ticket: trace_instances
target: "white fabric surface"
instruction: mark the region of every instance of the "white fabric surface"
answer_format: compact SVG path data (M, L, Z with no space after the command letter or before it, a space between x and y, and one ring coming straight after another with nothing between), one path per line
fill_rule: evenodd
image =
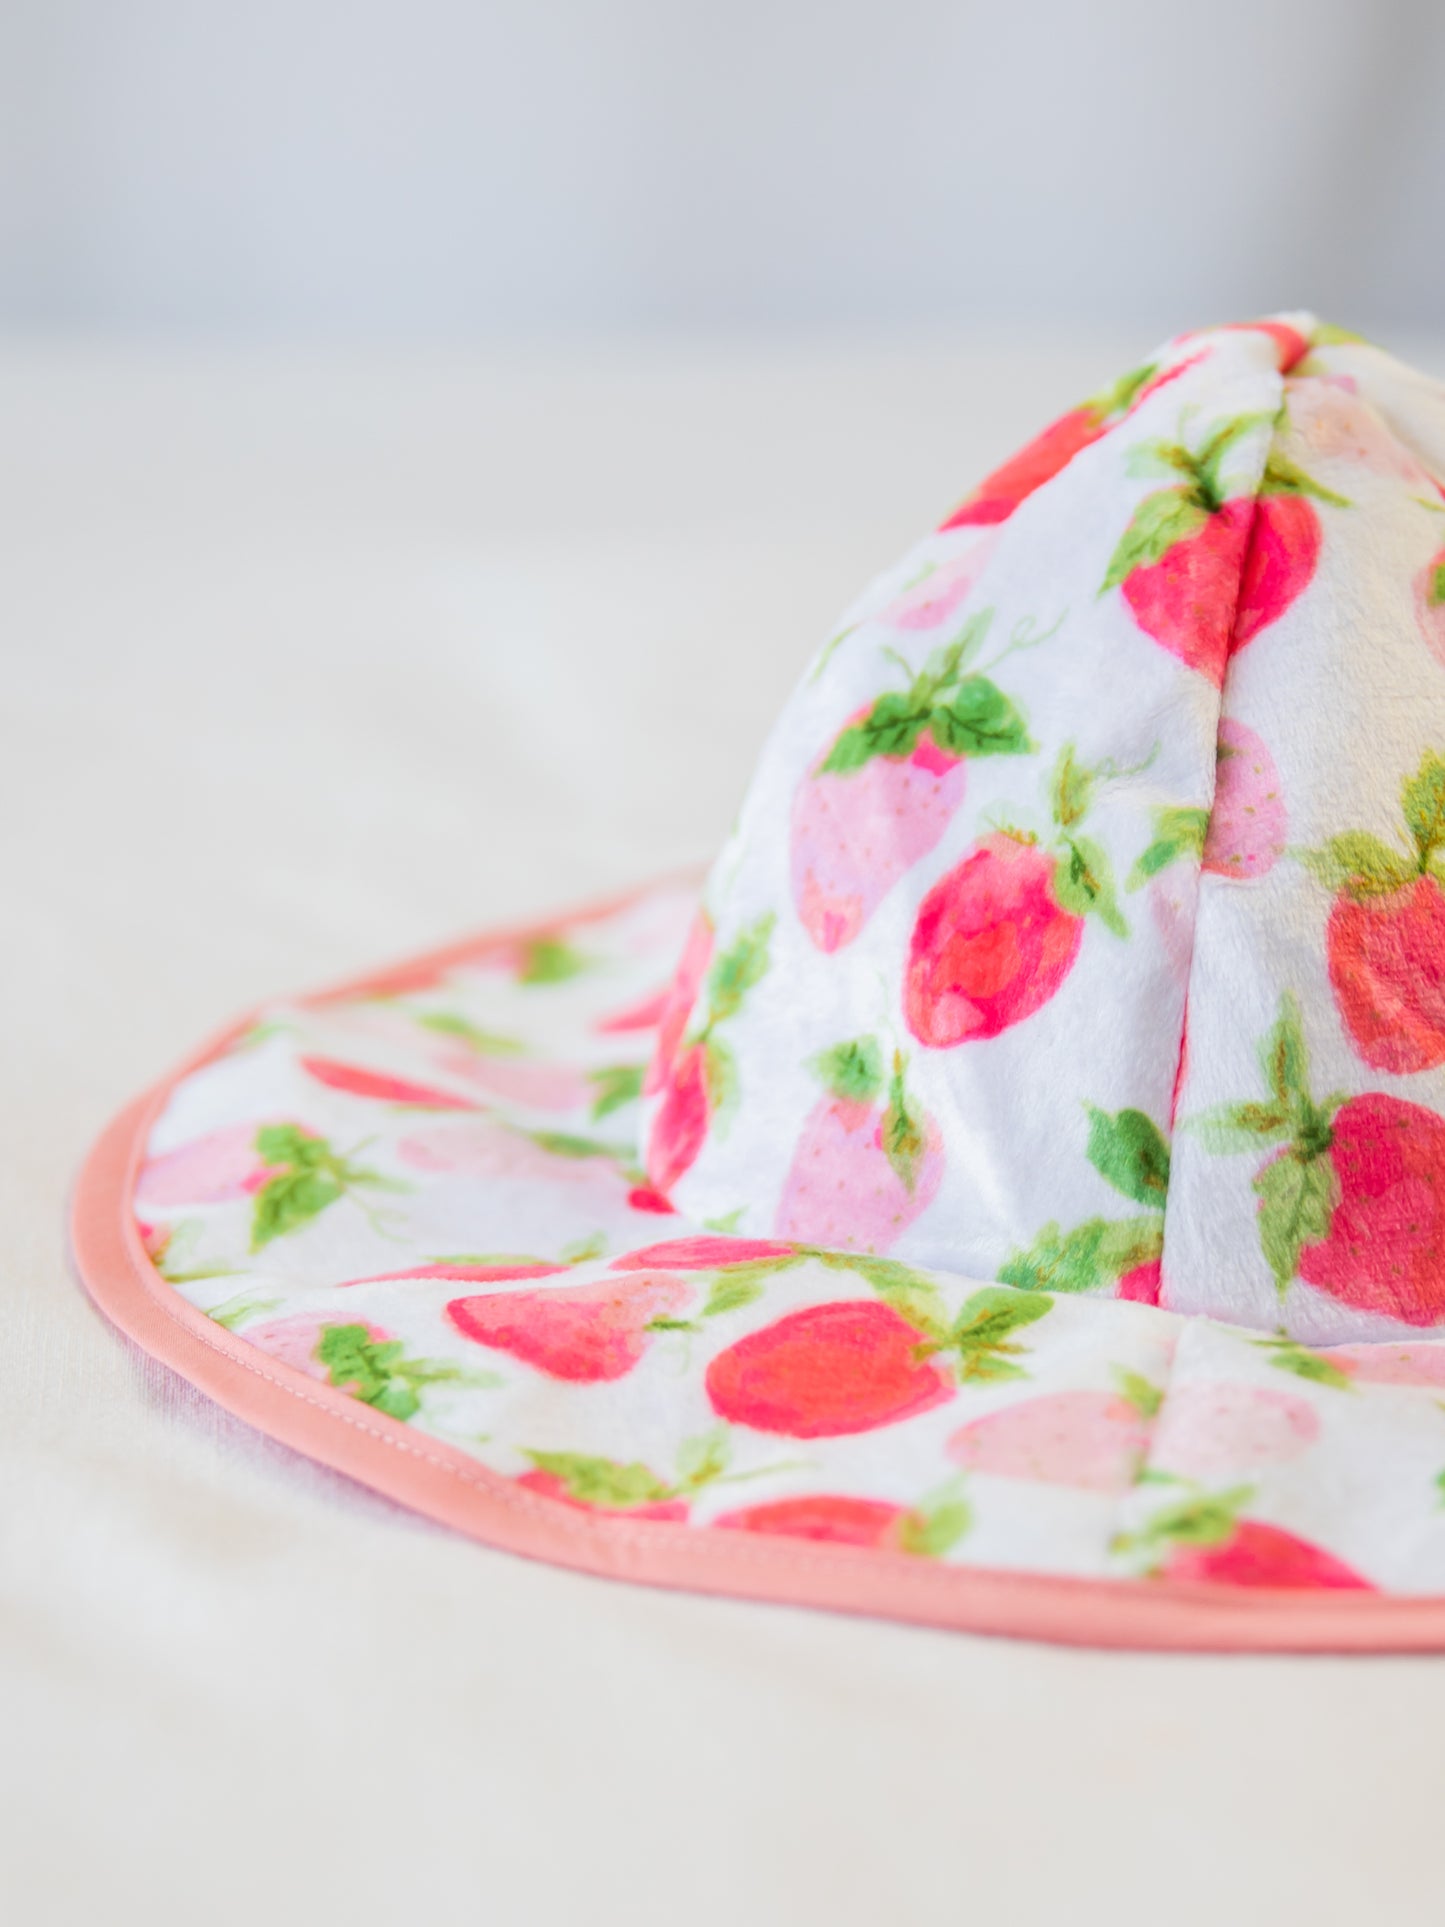
M1079 1653L620 1587L497 1555L420 1521L236 1423L109 1330L67 1270L62 1195L88 1140L114 1108L216 1026L265 994L344 975L475 926L545 910L710 853L725 831L763 732L807 654L860 583L1011 445L1127 361L1138 343L1078 347L699 353L480 364L169 356L13 347L0 357L0 836L8 923L0 958L0 1439L0 1832L7 1897L29 1922L447 1918L529 1923L1082 1922L1433 1921L1445 1670L1437 1660L1258 1660ZM1437 370L1445 351L1392 343Z

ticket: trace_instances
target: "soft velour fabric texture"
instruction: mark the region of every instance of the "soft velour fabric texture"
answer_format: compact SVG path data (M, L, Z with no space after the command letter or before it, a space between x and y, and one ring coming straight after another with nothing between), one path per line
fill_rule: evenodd
M704 890L667 885L601 914L466 948L335 995L274 1006L179 1077L97 1163L79 1198L82 1260L98 1297L149 1344L279 1433L491 1539L649 1578L1059 1636L1207 1645L1445 1644L1445 1347L1427 1337L1445 1315L1440 1180L1445 792L1445 397L1370 347L1294 316L1182 338L1043 434L866 595L810 669L766 750L734 836ZM463 1501L434 1503L358 1438L468 1471ZM154 1310L169 1293L211 1322L205 1362L181 1313L173 1346ZM306 1406L305 1426L259 1409L250 1375ZM105 1226L133 1208L149 1264Z

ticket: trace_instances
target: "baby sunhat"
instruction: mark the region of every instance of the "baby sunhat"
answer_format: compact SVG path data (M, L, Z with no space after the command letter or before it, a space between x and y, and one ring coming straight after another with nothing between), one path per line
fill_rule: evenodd
M530 929L494 932L337 989L268 1004L132 1104L91 1152L73 1208L78 1265L101 1308L148 1349L260 1429L485 1542L619 1577L981 1630L1123 1646L1332 1649L1445 1648L1445 490L1445 389L1354 337L1297 314L1182 336L1043 432L862 595L807 670L766 744L733 834L704 883L670 881Z

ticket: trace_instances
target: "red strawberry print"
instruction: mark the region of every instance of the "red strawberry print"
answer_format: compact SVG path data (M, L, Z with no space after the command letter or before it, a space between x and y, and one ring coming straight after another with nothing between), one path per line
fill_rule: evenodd
M825 1092L805 1122L782 1193L774 1229L781 1238L843 1250L884 1253L927 1208L937 1192L944 1170L943 1140L935 1122L905 1095L902 1055L895 1053L891 1076L885 1076L881 1052L873 1039L863 1038L827 1051L814 1063Z
M1157 1258L1130 1269L1121 1276L1114 1295L1120 1299L1157 1306L1160 1302L1162 1283L1162 1261Z
M675 1208L665 1196L649 1184L635 1186L628 1192L627 1201L631 1209L657 1215L675 1215Z
M1081 831L1097 775L1075 763L1072 747L1065 747L1053 777L1051 802L1058 833L1053 849L1012 831L988 834L923 897L912 934L905 973L904 1012L908 1030L922 1045L940 1049L990 1038L1030 1016L1056 994L1072 968L1081 946L1086 916L1093 914L1118 937L1128 934L1115 897L1111 864L1104 849Z
M725 1477L730 1445L724 1428L684 1441L679 1451L676 1476L671 1480L660 1478L647 1465L570 1452L528 1451L534 1469L514 1479L515 1485L581 1510L666 1522L684 1522L688 1518L690 1502L699 1490Z
M1433 555L1416 576L1413 585L1416 616L1422 636L1438 662L1445 666L1445 547Z
M1281 1144L1254 1177L1263 1251L1282 1294L1295 1277L1352 1308L1423 1326L1445 1320L1445 1119L1428 1109L1379 1092L1347 1098L1337 1093L1317 1104L1308 1091L1308 1056L1296 998L1288 991L1260 1053L1269 1090L1266 1100L1235 1104L1193 1121L1214 1149L1235 1150L1260 1142Z
M1318 517L1306 495L1340 508L1350 504L1313 480L1274 447L1270 450L1256 492L1229 496L1224 470L1238 447L1273 430L1269 417L1244 414L1220 425L1196 454L1181 443L1150 442L1133 451L1134 464L1171 481L1141 500L1111 559L1100 594L1119 587L1140 629L1219 687L1228 657L1283 614L1313 577L1321 540Z
M303 1056L298 1061L305 1072L327 1088L353 1096L384 1103L420 1108L472 1110L476 1108L474 1100L405 1079L346 1064L321 1056Z
M968 1508L956 1491L948 1491L921 1507L904 1506L887 1501L827 1493L812 1494L757 1504L721 1514L710 1522L715 1528L932 1557L942 1556L965 1534L971 1522Z
M718 1416L759 1430L801 1438L834 1437L871 1430L927 1411L955 1395L950 1378L924 1355L927 1344L919 1330L886 1304L874 1301L841 1301L798 1311L746 1336L713 1359L706 1373L707 1394Z
M698 1044L674 1058L661 1102L653 1119L647 1153L647 1173L654 1187L664 1196L695 1161L706 1139L712 1108L708 1085L708 1061L705 1045Z
M1262 1521L1240 1520L1226 1540L1212 1545L1181 1545L1165 1560L1161 1577L1176 1583L1201 1583L1297 1590L1333 1590L1374 1591L1378 1588L1352 1568L1322 1548L1290 1532Z
M1233 332L1246 331L1263 333L1271 337L1276 347L1277 363L1280 373L1287 373L1309 353L1312 345L1310 339L1288 323L1271 319L1224 324L1227 330Z
M1145 1113L1128 1107L1113 1115L1091 1105L1086 1155L1095 1169L1118 1193L1146 1208L1145 1215L1119 1219L1092 1218L1064 1233L1057 1221L1044 1225L1027 1248L1015 1250L999 1270L999 1281L1021 1289L1060 1292L1112 1291L1118 1297L1153 1304L1159 1301L1164 1222L1171 1163L1170 1147L1162 1132Z
M1120 1393L1079 1389L1052 1393L1007 1406L969 1422L950 1437L947 1450L954 1462L971 1471L998 1477L1111 1493L1127 1489L1134 1481L1147 1451L1156 1398L1145 1398L1146 1411Z
M735 1098L736 1076L732 1055L717 1031L741 1009L747 994L767 973L774 916L770 913L742 931L727 949L710 960L697 1002L679 1020L671 1014L664 1024L653 1068L662 1067L661 1096L650 1124L645 1173L654 1188L666 1195L697 1158L716 1113L730 1109ZM690 941L678 982L697 967L705 946ZM663 1043L676 1024L679 1041L671 1058L663 1059Z
M940 526L945 530L961 526L999 523L1010 517L1021 502L1061 471L1081 451L1102 437L1117 422L1125 418L1147 395L1176 378L1200 358L1196 356L1161 371L1153 363L1126 373L1118 382L1057 419L1003 465L988 475Z
M1250 1487L1238 1487L1223 1492L1186 1496L1154 1515L1140 1532L1115 1541L1116 1551L1140 1550L1149 1557L1152 1576L1173 1583L1226 1585L1295 1590L1376 1590L1372 1583L1328 1551L1280 1527L1240 1516L1254 1495Z
M988 628L989 614L977 616L951 645L936 652L904 691L888 691L854 715L804 775L793 797L790 839L792 893L800 920L818 949L831 953L853 941L900 878L938 844L964 797L969 757L1023 754L1031 748L1022 715L992 680L966 668Z
M654 1330L667 1328L692 1297L692 1287L683 1279L664 1271L619 1280L509 1292L491 1292L450 1301L445 1315L469 1340L505 1351L553 1377L578 1382L614 1381L628 1374L641 1359Z
M1402 809L1410 847L1403 851L1366 832L1347 831L1305 860L1335 896L1326 931L1329 978L1341 1018L1357 1055L1374 1068L1397 1074L1415 1073L1445 1063L1445 767L1445 760L1431 751L1402 789Z
M701 910L693 921L672 983L664 994L661 1012L657 1020L657 1037L653 1057L643 1086L644 1094L651 1094L664 1087L711 960L715 936L714 926L706 911Z
M972 1294L950 1322L927 1282L884 1260L877 1267L880 1288L892 1288L901 1273L896 1304L867 1300L833 1301L794 1312L745 1336L713 1359L706 1376L707 1393L719 1416L764 1431L802 1438L844 1436L895 1423L952 1399L956 1380L993 1382L1025 1376L1016 1332L1047 1315L1052 1302L1047 1296L987 1287Z

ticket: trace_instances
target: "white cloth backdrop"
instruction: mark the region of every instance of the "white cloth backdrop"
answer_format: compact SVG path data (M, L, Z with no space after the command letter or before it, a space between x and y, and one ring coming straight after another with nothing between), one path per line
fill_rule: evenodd
M996 455L1148 344L1127 340L1057 351L866 357L805 353L478 363L38 351L0 356L0 1065L0 1863L7 1902L33 1926L409 1920L775 1927L979 1920L1045 1923L1436 1923L1445 1662L1102 1656L632 1589L499 1556L419 1520L249 1431L140 1354L100 1321L67 1270L60 1225L65 1188L92 1132L137 1088L250 1001L706 855L724 830L769 716L838 607Z

